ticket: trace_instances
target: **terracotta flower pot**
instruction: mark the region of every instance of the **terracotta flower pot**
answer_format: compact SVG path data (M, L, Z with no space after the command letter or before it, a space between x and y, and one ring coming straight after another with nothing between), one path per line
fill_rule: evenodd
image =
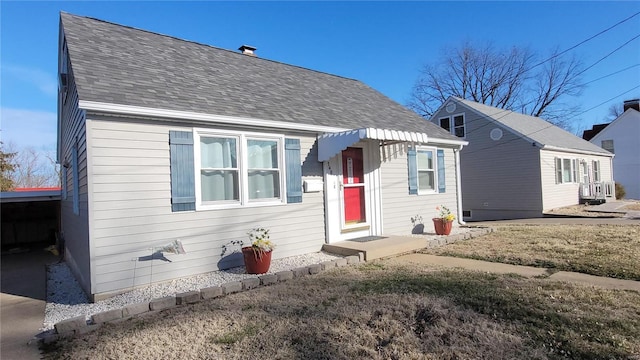
M253 247L243 247L242 250L246 271L249 274L263 274L268 272L270 266L271 260L272 251L254 251Z
M438 218L434 218L431 220L433 220L435 231L437 235L449 235L452 229L452 227L453 221L446 221L442 219Z

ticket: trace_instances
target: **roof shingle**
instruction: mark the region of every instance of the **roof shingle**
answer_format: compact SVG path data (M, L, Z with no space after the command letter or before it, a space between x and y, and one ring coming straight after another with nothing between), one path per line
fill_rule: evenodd
M350 129L370 127L426 133L430 136L442 139L457 139L442 129L359 81L252 56L91 18L61 12L61 20L80 100L209 114L243 117Z

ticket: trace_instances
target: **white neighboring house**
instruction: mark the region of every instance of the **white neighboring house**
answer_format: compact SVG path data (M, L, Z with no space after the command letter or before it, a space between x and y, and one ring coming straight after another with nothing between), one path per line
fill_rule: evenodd
M462 207L465 220L473 221L541 217L547 210L587 202L602 202L614 197L614 187L612 171L612 154L542 119L450 96L429 120L470 143L461 152Z
M443 203L459 215L459 152L467 143L359 81L257 57L254 48L242 45L240 53L82 16L61 13L59 42L58 159L63 166L62 177L61 225L64 239L65 260L87 294L95 300L138 286L242 265L242 258L222 251L232 241L247 240L246 232L256 226L267 227L277 247L273 259L321 251L324 244L365 237L412 234L411 218L418 214L428 219L435 214L435 207ZM149 253L180 238L187 254L167 255L166 261Z
M616 119L595 134L585 131L583 137L590 137L589 141L594 144L615 154L613 161L614 179L624 187L626 193L625 198L630 199L636 199L640 200L640 99L625 101L623 106L624 112ZM599 125L595 125L593 130L598 129Z

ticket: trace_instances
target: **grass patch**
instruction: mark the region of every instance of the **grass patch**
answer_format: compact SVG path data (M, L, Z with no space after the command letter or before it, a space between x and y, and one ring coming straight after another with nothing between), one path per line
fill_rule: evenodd
M461 257L511 264L543 267L558 271L562 270L623 279L640 280L640 269L638 265L640 257L640 226L597 225L506 225L497 227L495 231L485 236L436 248L423 250L423 252L432 254Z
M401 265L383 260L368 265L338 268L315 275L185 306L114 324L106 324L95 331L73 339L60 340L44 355L46 359L130 359L151 358L174 359L444 359L628 359L640 353L640 293L561 284L552 281L457 270L443 270L414 265Z

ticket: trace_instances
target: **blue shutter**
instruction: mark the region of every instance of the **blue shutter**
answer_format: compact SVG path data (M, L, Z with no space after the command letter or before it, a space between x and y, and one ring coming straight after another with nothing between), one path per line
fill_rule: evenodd
M445 183L445 167L444 150L438 148L437 152L437 156L438 178L438 192L441 193L445 193L446 188Z
M298 203L302 202L302 169L300 159L301 159L300 150L300 139L285 138L285 159L286 173L287 203Z
M172 212L185 211L191 211L195 210L195 195L194 162L193 132L174 131L169 131L170 154L171 192Z
M408 163L408 174L409 190L409 194L418 194L418 186L417 171L417 167L416 150L411 149L407 151Z

